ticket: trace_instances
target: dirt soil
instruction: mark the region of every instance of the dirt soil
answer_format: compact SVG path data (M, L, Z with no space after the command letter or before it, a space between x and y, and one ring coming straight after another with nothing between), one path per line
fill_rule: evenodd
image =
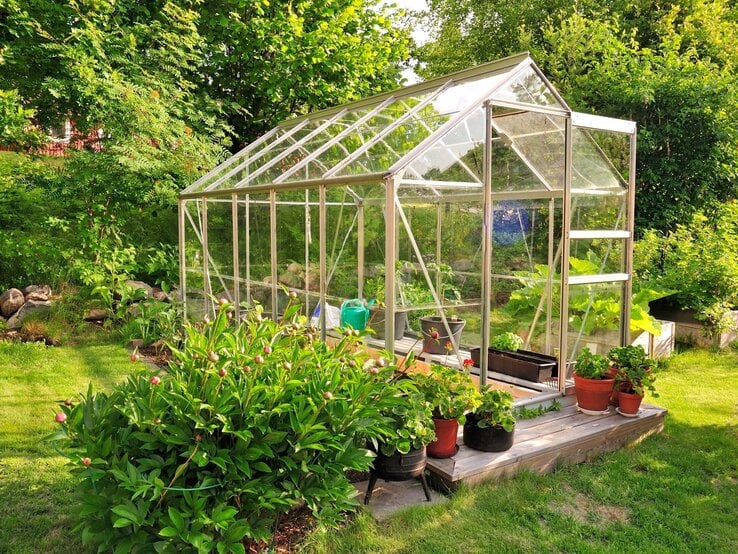
M303 540L315 527L315 521L308 507L303 506L282 516L279 523L275 539L275 546L274 550L270 550L272 544L250 542L245 544L246 550L249 554L257 554L265 552L275 552L281 554L291 554L299 551L299 545Z

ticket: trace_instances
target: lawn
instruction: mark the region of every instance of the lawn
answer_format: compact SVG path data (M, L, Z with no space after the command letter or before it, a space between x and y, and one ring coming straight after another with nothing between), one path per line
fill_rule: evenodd
M120 345L105 344L49 348L36 344L11 344L0 341L0 474L0 552L19 553L31 552L58 553L78 552L82 550L79 539L71 530L73 523L67 512L74 480L66 472L65 461L42 439L55 429L54 412L57 401L76 396L91 380L96 386L108 388L131 372L134 367L126 350Z
M363 512L339 532L317 533L307 539L306 549L317 553L398 552L416 553L559 552L738 552L738 421L738 351L717 354L704 351L687 351L674 357L656 382L662 396L656 402L669 409L665 431L633 448L604 456L593 463L563 469L546 476L527 474L503 482L462 490L446 505L412 508L379 525ZM90 380L107 389L134 368L124 348L116 345L86 345L56 348L0 343L0 491L0 552L68 553L82 551L66 507L71 500L72 479L65 472L64 459L41 439L53 429L54 402L84 390Z

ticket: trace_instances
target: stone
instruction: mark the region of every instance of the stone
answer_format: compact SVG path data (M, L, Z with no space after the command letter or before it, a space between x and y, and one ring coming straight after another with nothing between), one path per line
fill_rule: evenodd
M152 293L152 297L156 300L160 302L170 302L171 300L170 296L159 288L154 288Z
M23 321L32 314L36 316L40 315L44 315L48 313L52 305L52 301L44 301L30 300L25 302L22 306L7 322L7 326L12 329L17 329L21 327Z
M106 310L99 308L91 308L86 312L84 319L86 321L100 321L105 320L108 316Z
M30 300L39 301L49 301L49 295L40 290L34 291L25 295L26 302Z
M39 293L46 296L47 298L51 296L51 290L49 285L29 285L21 289L25 297L32 293Z
M140 281L132 280L126 280L125 284L135 290L140 290L144 291L147 298L153 298L153 287L144 282Z
M25 301L24 295L19 289L11 288L0 295L0 314L5 317L10 317L19 310Z

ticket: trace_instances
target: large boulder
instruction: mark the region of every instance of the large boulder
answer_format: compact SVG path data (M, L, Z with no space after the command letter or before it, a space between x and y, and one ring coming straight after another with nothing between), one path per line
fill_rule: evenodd
M132 280L126 280L125 284L135 290L142 290L147 298L153 298L153 287L144 282L140 281Z
M19 289L11 288L0 295L0 314L5 317L10 317L19 310L25 301L24 295Z
M52 301L44 301L30 300L25 302L22 306L7 322L8 329L17 329L21 327L23 321L31 315L37 316L44 315L48 313L52 305Z
M108 316L107 310L100 308L92 308L87 311L84 317L84 321L101 321L105 320Z
M51 295L51 290L49 285L29 285L21 289L27 301L29 295L34 294L37 300L39 296L45 296L47 300Z

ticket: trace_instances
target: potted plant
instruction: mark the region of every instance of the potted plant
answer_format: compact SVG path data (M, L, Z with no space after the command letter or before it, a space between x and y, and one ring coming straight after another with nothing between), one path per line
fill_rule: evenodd
M490 452L498 452L510 449L513 443L515 420L512 410L514 398L509 391L497 389L490 386L482 392L480 405L471 413L467 414L463 429L463 436L464 444L473 449Z
M523 339L515 333L507 332L493 336L488 351L488 369L500 373L535 382L545 382L558 375L558 362L555 357L535 352L520 349L523 345ZM475 348L470 350L470 356L476 366L480 367L480 348Z
M426 446L435 439L434 423L431 417L432 408L410 379L404 379L396 384L404 390L401 400L383 410L385 417L393 423L389 426L394 430L369 446L377 454L373 461L368 485L363 504L369 503L377 479L383 479L387 481L403 481L420 477L427 500L431 499L424 473L427 457Z
M423 351L432 354L447 354L452 351L454 345L459 345L461 333L466 322L451 310L446 317L446 323L439 313L434 315L430 313L419 318L420 326L423 338ZM454 282L454 271L448 264L429 263L427 267L429 271L437 275L439 284L437 292L440 301L455 304L461 300L461 292ZM425 282L416 280L406 286L414 303L435 302Z
M453 456L457 449L456 445L459 423L464 423L466 412L474 409L479 405L480 395L474 383L468 375L455 369L437 364L432 364L429 373L415 373L411 376L420 391L433 408L433 420L435 428L436 440L430 443L427 448L428 455L437 458L445 458Z
M584 347L577 358L574 373L575 391L579 408L583 413L599 414L607 409L612 391L616 380L610 376L609 369L610 362L607 357L599 354L592 353L588 347Z
M375 333L377 337L382 340L385 336L385 269L382 264L375 271L375 276L367 279L364 285L364 291L367 297L375 301L369 306L371 314L369 318L368 325ZM405 295L404 291L403 270L410 262L397 260L396 264L395 277L395 283L400 295L400 301L399 306L395 305L394 320L394 340L402 340L407 326L407 310L403 309Z
M649 359L641 345L635 346L616 347L610 350L608 354L615 374L616 388L618 392L618 405L617 412L625 416L636 416L639 412L641 403L646 390L650 391L653 396L658 396L654 387L655 377L651 371L653 360Z

